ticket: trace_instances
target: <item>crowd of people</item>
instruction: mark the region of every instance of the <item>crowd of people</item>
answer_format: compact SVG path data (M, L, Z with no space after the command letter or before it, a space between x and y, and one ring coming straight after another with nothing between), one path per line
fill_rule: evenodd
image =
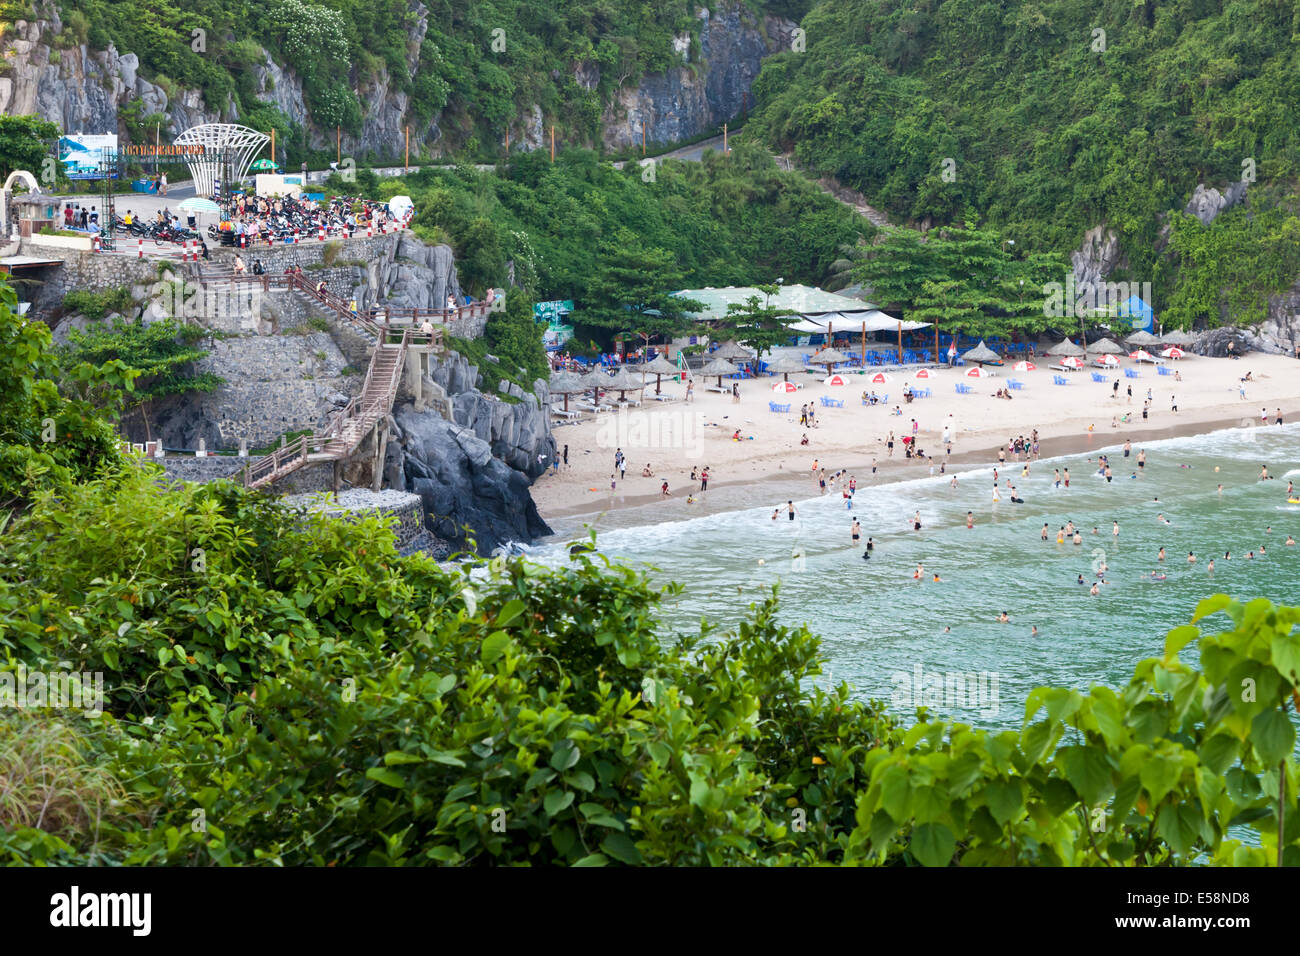
M399 218L384 203L353 197L334 197L327 202L290 197L274 198L240 195L231 200L230 217L208 231L224 245L248 246L260 242L286 242L298 238L318 236L321 232L330 237L351 237L367 229L377 232L391 226L404 226L409 220L409 214Z

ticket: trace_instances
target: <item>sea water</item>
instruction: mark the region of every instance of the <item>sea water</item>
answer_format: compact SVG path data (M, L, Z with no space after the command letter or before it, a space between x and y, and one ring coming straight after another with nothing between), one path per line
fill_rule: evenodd
M1122 688L1143 658L1162 655L1167 630L1189 621L1198 600L1220 591L1243 600L1262 597L1281 603L1300 604L1300 546L1286 547L1287 534L1300 537L1300 507L1286 502L1288 477L1300 484L1300 426L1229 429L1203 436L1136 443L1127 459L1118 444L1080 455L1031 462L1028 478L1017 461L998 467L1001 480L1010 476L1025 504L1013 504L1004 484L998 504L992 503L993 466L962 471L954 490L950 475L873 486L861 476L851 508L846 509L840 491L795 502L797 520L789 521L784 500L756 502L753 508L682 521L602 532L597 547L610 558L647 570L654 581L677 580L685 590L660 608L664 632L697 629L701 617L731 627L774 585L779 585L781 622L806 626L822 639L831 682L848 681L860 698L883 700L910 723L920 703L933 715L996 730L1020 726L1026 695L1036 686ZM530 557L553 565L568 559L566 543L537 547ZM1056 544L1056 530L1072 519L1084 543ZM1070 468L1070 489L1053 487L1053 469ZM1109 454L1113 481L1097 475L1097 454ZM862 543L854 547L849 529L855 515L862 526ZM1146 449L1147 465L1135 479L1137 453ZM869 535L876 546L870 561L861 557ZM1089 594L1091 583L1104 579L1098 597ZM1275 480L1258 480L1265 463ZM966 528L967 510L974 514L975 528ZM923 529L911 528L918 510ZM1046 521L1050 540L1039 540Z

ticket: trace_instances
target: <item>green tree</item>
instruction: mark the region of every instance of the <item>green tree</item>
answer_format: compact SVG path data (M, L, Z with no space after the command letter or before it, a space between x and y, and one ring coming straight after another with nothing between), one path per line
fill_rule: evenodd
M636 236L624 229L617 238L602 247L588 294L577 307L581 323L618 331L630 331L650 335L679 335L694 326L693 314L703 309L703 303L673 295L673 291L681 288L683 275L669 250L644 246Z
M147 436L151 437L149 413L152 403L162 398L215 390L225 380L212 372L195 372L194 364L208 353L194 346L186 328L172 319L145 324L141 321L129 322L118 319L111 328L97 327L69 333L69 343L60 350L60 360L65 370L64 387L77 393L80 398L102 407L124 401L126 409L139 412ZM123 365L133 375L129 396L94 377L91 371L111 365ZM94 388L83 385L89 381L97 382Z
M548 378L550 367L542 338L544 327L534 320L532 301L523 289L507 290L505 310L490 314L484 333L489 347L502 361L509 361L526 370L529 381Z
M787 344L792 335L788 327L790 318L799 315L792 310L771 306L771 298L779 293L780 287L773 284L756 286L763 296L750 296L741 304L729 304L726 320L720 324L719 332L727 328L738 341L755 350L757 359L771 351L774 346Z
M0 185L14 170L27 170L41 180L43 172L42 166L46 158L51 156L51 141L60 134L57 125L34 115L0 115Z

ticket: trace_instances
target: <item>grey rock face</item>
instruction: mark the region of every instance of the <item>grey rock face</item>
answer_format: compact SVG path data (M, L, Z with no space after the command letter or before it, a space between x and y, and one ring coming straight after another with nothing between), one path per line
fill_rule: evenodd
M416 413L408 406L398 410L394 417L402 432L401 445L406 488L422 497L428 528L439 538L462 550L467 547L468 538L473 537L479 553L485 555L512 542L527 543L551 531L540 517L528 491L528 478L492 456L491 447L471 432L430 413Z
M620 149L639 145L643 126L648 141L659 143L694 137L741 113L747 102L752 103L750 92L765 55L789 48L789 38L796 25L789 21L768 17L762 29L754 15L740 3L699 10L701 62L646 76L635 89L624 89L604 113L604 142L607 148ZM686 57L690 47L682 45Z
M1246 196L1247 182L1233 182L1226 187L1223 193L1212 187L1208 187L1204 184L1198 184L1183 212L1194 216L1204 225L1210 225L1219 214L1243 201Z
M1075 250L1070 254L1077 287L1087 283L1093 286L1102 281L1116 268L1123 264L1124 260L1118 238L1112 230L1100 225L1087 232L1079 249Z

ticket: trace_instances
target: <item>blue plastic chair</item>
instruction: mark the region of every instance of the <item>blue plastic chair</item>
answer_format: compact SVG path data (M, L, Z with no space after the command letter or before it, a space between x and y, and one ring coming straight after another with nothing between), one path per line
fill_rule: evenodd
M1131 368L1127 368L1124 370L1126 378L1132 379L1141 378L1140 373L1135 369Z

